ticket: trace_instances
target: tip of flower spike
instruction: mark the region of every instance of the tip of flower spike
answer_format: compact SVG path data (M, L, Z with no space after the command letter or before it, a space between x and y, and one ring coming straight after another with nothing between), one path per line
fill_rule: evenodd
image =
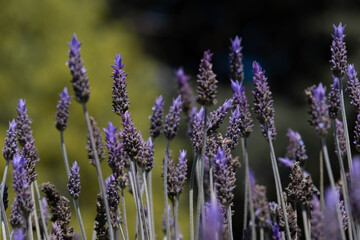
M180 109L182 104L181 97L181 95L179 95L174 101L173 99L173 104L175 108Z
M206 52L205 50L203 56L204 60L209 61L211 61L211 59L213 55L210 50L206 50Z
M12 163L14 168L16 169L20 167L24 167L26 163L25 159L18 153L16 153L13 158L13 159Z
M187 81L191 78L189 76L185 75L184 71L182 67L180 67L176 72L175 70L176 80L180 85L182 85L187 82L189 82Z
M17 124L15 120L14 119L10 122L9 123L9 130L13 132L17 129L16 128Z
M239 117L240 119L240 112L239 107L235 107L237 108L233 111L232 112L232 118L238 119Z
M131 113L130 114L127 110L125 113L121 115L123 122L122 121L123 126L125 126L131 123L132 122L130 117Z
M253 69L253 74L255 75L262 71L262 69L258 62L254 61L252 65Z
M79 43L78 41L75 33L74 32L73 37L70 43L68 43L69 46L71 51L76 52L78 51L81 45L80 41Z
M356 78L357 74L356 70L355 72L354 64L349 64L348 67L347 75L349 79L353 79Z
M198 113L196 113L195 118L195 120L199 122L200 121L204 118L204 109L202 106Z
M105 181L106 188L107 186L108 188L109 184L111 184L111 182L115 181L115 177L112 175L108 177Z
M234 39L230 39L231 43L231 48L230 46L231 51L236 52L240 52L242 49L241 44L242 38L239 38L237 35Z
M219 165L217 166L221 165L221 166L225 164L226 164L227 160L227 158L225 156L225 151L221 149L221 148L219 145L217 152L217 153L214 160L216 165Z
M186 157L187 151L185 150L180 150L179 162L185 162L186 161Z
M333 76L333 82L332 87L335 89L339 89L340 88L339 83L339 78Z
M26 108L26 104L25 100L21 99L20 98L18 102L18 106L17 110L19 114L21 114L26 113L27 109Z
M107 130L106 128L103 128L104 131L106 136L105 135L106 139L106 140L111 141L112 141L112 138L113 140L115 135L117 128L116 126L115 128L111 122L108 122L108 126Z
M317 101L320 101L324 99L325 95L326 88L321 84L323 83L319 83L318 87L317 88L312 90L314 97Z
M69 101L71 97L69 96L67 88L65 87L60 95L59 95L62 100L67 102L68 101Z
M78 173L79 171L79 167L76 161L75 161L72 166L72 172L74 172Z
M238 80L234 81L231 79L231 86L233 90L233 93L240 93L242 88L242 83L238 83L240 82Z
M160 94L160 96L156 98L155 105L157 107L162 107L164 105L164 101L162 96Z
M278 158L279 161L281 165L288 168L292 168L294 161L287 158Z
M112 65L112 68L119 70L122 70L125 65L125 64L122 63L122 61L123 61L121 56L120 54L116 54L115 59L114 61L115 65Z
M334 33L333 37L336 41L337 40L343 41L345 36L344 31L344 30L346 26L345 24L343 27L341 21L337 27L335 24L333 25L334 29Z
M233 100L231 99L227 100L226 100L223 105L225 111L227 111L232 108L232 106Z

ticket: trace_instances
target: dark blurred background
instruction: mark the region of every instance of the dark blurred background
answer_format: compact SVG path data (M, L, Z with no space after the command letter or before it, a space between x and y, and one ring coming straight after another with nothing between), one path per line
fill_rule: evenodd
M67 44L75 31L82 42L82 57L90 79L91 95L89 110L103 129L109 120L119 127L120 121L111 111L111 67L115 54L120 53L123 57L128 77L128 85L132 116L138 129L143 133L144 138L148 138L148 120L155 97L161 94L166 98L166 112L173 98L177 96L174 72L179 66L183 66L186 73L192 76L191 85L195 91L198 67L203 51L209 49L213 52L214 71L219 81L219 104L231 96L229 73L229 40L237 35L242 38L247 95L251 106L252 75L251 70L252 61L259 61L266 71L274 98L278 136L274 144L277 156L285 156L287 143L286 132L289 127L300 132L307 147L309 158L306 169L312 174L314 181L318 186L318 160L319 142L314 130L307 122L307 108L304 93L306 87L322 82L328 87L332 81L329 60L333 24L346 23L345 30L349 62L359 66L360 2L354 1L191 1L117 1L113 0L101 1L91 0L74 1L68 0L58 1L22 0L4 1L0 3L0 94L0 134L3 141L9 120L16 117L16 105L19 98L26 99L33 130L41 160L37 169L40 182L50 181L55 183L63 194L67 196L65 176L59 141L59 134L53 125L58 95L66 85L71 90L69 70L66 65L68 50ZM77 160L81 169L82 192L80 201L89 237L95 215L96 172L86 158L86 130L80 106L73 100L70 110L69 126L65 134L70 162ZM258 124L255 120L254 132L248 140L250 164L258 183L268 186L268 200L275 200L274 187L267 143L261 135ZM243 167L238 171L238 180L234 203L234 225L242 227L243 187ZM185 134L186 125L183 121L180 132L171 147L177 159L179 149L183 148L191 152L191 145ZM181 198L180 221L184 239L188 239L188 197L186 192ZM160 171L165 142L162 136L155 144L156 152L155 183L161 184ZM159 239L161 235L161 218L163 211L162 190L156 189L155 195L157 204L155 208L157 219L156 226ZM347 103L348 122L351 134L354 125L355 113ZM129 222L135 220L131 196L127 194ZM288 181L288 169L280 168L284 187ZM236 240L241 238L241 227L234 227ZM333 141L330 133L328 138L329 148L333 152ZM332 155L334 172L338 177L336 159ZM106 175L110 173L105 161L102 166ZM72 224L79 230L74 214ZM235 150L234 155L241 155L240 150Z

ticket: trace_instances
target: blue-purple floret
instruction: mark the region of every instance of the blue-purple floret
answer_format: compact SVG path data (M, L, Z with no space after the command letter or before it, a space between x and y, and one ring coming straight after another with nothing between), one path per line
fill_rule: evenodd
M231 43L230 48L230 55L229 53L230 61L230 77L233 81L234 80L242 82L244 79L244 68L242 60L243 59L241 41L243 40L237 36L233 39L230 39Z
M14 154L18 151L17 148L17 136L16 127L17 125L14 119L10 122L9 123L9 128L6 133L5 143L4 144L4 148L2 149L3 155L6 161L11 161L13 158Z
M227 113L232 107L233 100L231 99L224 101L224 104L214 111L210 113L210 115L209 119L207 123L207 134L210 135L215 133L215 132L220 126L225 118Z
M68 91L66 86L60 95L59 94L60 98L57 105L56 120L55 124L57 129L60 131L64 131L66 129L68 122L68 110L70 102L70 98L72 98L68 95Z
M80 179L79 168L77 163L76 160L73 164L69 178L67 186L69 193L72 198L76 200L79 198L81 188L80 183Z
M173 104L170 108L168 115L166 115L165 119L164 134L166 138L166 139L171 140L176 136L178 126L179 126L182 102L180 94L174 101L173 99Z
M90 92L89 82L85 68L83 67L83 63L80 57L80 48L81 44L77 39L76 34L74 34L71 42L69 43L68 44L70 48L69 53L69 60L67 64L68 64L70 71L71 74L73 78L71 82L73 83L72 87L75 93L76 99L79 103L85 103L88 101Z
M114 69L112 78L114 80L112 88L112 102L113 112L120 116L126 112L129 109L130 105L130 101L128 97L128 93L126 89L127 85L126 80L127 74L123 70L124 65L122 60L121 55L117 54L115 57L114 65L110 66Z
M164 104L163 98L164 97L161 96L157 97L155 102L155 106L152 107L153 112L153 116L149 116L150 122L150 136L154 139L160 135L162 128L163 121L163 117L164 109L163 110Z
M256 89L252 90L254 102L254 111L260 124L261 130L264 136L268 140L275 140L276 134L276 130L274 120L275 111L273 105L272 94L268 85L267 79L265 75L265 71L263 71L260 65L255 61L253 63L253 81Z
M280 227L276 224L273 226L272 227L272 232L273 230L272 239L274 240L278 240L282 239L281 236L282 236L280 231Z
M14 231L13 238L13 240L26 240L26 235L24 231L24 229L19 227L20 228L16 228Z
M334 76L340 79L341 79L345 76L347 64L347 54L346 45L344 41L345 35L344 33L345 25L343 27L341 22L338 26L334 25L333 24L334 30L334 34L332 35L333 39L330 50L331 52L331 58L330 62L331 64L331 68L333 75Z

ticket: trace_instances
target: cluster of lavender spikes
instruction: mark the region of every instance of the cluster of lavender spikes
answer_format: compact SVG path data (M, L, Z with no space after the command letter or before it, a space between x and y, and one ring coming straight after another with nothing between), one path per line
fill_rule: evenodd
M360 239L360 159L352 156L344 104L343 84L347 75L348 80L346 88L351 102L358 114L355 124L353 145L360 152L360 85L354 65L348 64L344 28L340 22L334 29L330 60L333 79L327 101L326 88L322 83L307 88L305 92L309 106L310 124L315 130L321 142L319 163L321 173L319 186L315 185L309 172L305 170L308 159L305 144L299 132L289 129L287 135L289 143L285 157L276 159L273 143L276 133L272 93L265 72L258 62L253 62L253 110L259 122L261 131L270 149L270 156L276 189L277 200L269 202L266 195L266 186L256 183L254 175L250 169L246 141L253 131L253 121L244 86L244 71L241 38L231 39L230 52L230 79L233 95L221 105L208 114L208 108L217 104L217 81L211 60L213 55L209 50L205 51L200 63L197 79L197 97L193 96L189 77L181 67L175 73L179 96L173 100L167 114L164 118L164 101L162 96L157 97L150 117L149 138L146 142L132 121L123 61L120 55L116 55L113 70L112 104L113 112L121 118L122 128L116 127L110 121L104 130L106 153L101 132L94 118L89 116L86 107L90 94L89 82L80 54L80 45L75 34L69 45L69 67L76 101L82 104L88 132L86 149L90 163L96 167L99 184L99 193L94 203L97 213L94 226L93 239L134 239L128 228L135 225L135 239L156 239L154 210L152 177L153 167L158 164L154 159L155 141L163 132L167 142L163 163L164 216L162 228L166 239L233 239L232 218L236 185L236 174L239 164L235 151L240 142L245 175L243 222L243 239L296 239ZM71 214L69 198L61 195L52 183L42 183L41 189L46 198L41 198L35 168L39 160L24 99L18 101L18 117L9 123L3 150L3 154L6 164L1 184L0 201L3 236L7 239L33 239L35 234L38 239L76 239L77 235L70 224ZM64 88L57 105L55 127L59 130L66 174L68 179L67 188L80 226L82 239L88 238L83 224L78 200L81 196L80 169L75 160L70 169L63 135L67 127L70 99L67 88ZM186 150L181 150L176 164L173 159L170 144L178 133L182 111L185 115L194 158L188 155ZM180 225L178 219L180 197L184 190L187 178L190 180L189 200L190 218L190 231L188 235L180 233ZM13 167L13 188L15 195L11 208L10 223L11 231L7 220L8 192L6 181L9 162ZM136 212L136 223L127 222L124 191L127 187L134 200ZM332 124L334 129L334 144L339 166L331 165L326 142ZM289 184L283 189L279 173L278 162L289 170ZM112 173L105 182L102 176L101 163L105 158ZM330 181L330 187L325 190L323 178L324 165ZM230 115L226 133L222 133L220 127L227 115ZM336 186L332 169L339 169L340 181ZM197 205L194 211L193 191L196 180L197 186ZM188 170L188 163L192 163L192 168ZM195 102L202 106L199 110ZM349 163L344 164L345 157Z

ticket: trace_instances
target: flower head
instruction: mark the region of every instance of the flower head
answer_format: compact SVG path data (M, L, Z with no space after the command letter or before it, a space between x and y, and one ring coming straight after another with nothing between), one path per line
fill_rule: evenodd
M178 93L181 97L183 103L182 105L183 111L186 115L189 119L191 114L192 109L195 105L194 98L189 82L190 77L186 75L185 74L183 68L179 68L175 73L176 77L176 81L178 84Z
M122 120L123 120L122 124L124 128L120 135L119 135L122 146L124 150L128 155L132 161L137 161L139 152L141 147L142 141L140 134L137 131L131 118L130 117L130 113L126 112L122 115Z
M157 97L155 102L155 106L152 107L153 112L153 116L149 116L150 122L150 136L154 139L161 133L162 125L163 121L164 103L162 96L158 96L160 97Z
M75 200L79 198L81 188L80 183L80 179L79 168L77 163L76 160L73 164L69 178L67 186L70 196Z
M5 160L10 161L13 159L14 154L18 151L17 148L17 140L16 135L17 137L16 127L17 125L14 119L10 122L9 123L9 128L6 133L6 135L4 147L2 151L3 151L3 155L5 159Z
M192 142L193 150L194 148L195 153L200 154L201 152L203 140L202 141L203 137L204 119L204 109L203 107L194 115L191 138Z
M347 62L347 54L346 45L344 41L345 35L344 33L345 25L343 27L341 22L338 26L333 25L334 27L334 34L332 35L333 39L330 50L331 52L331 59L330 61L331 65L331 69L334 76L338 78L343 78L346 72Z
M357 72L356 72L353 64L349 64L348 67L347 76L349 80L347 83L347 87L346 89L349 94L350 102L353 106L356 111L359 112L360 110L360 83L357 77Z
M68 114L68 110L70 102L70 98L71 98L68 94L68 93L66 86L60 95L59 94L60 98L58 102L57 107L56 119L55 123L56 127L59 131L63 131L66 129L67 125Z
M88 149L88 158L90 163L94 166L96 166L96 164L95 151L98 156L99 161L101 162L105 157L104 146L102 140L102 136L100 131L95 120L91 115L90 117L90 122L93 134L93 137L95 141L95 148L97 149L93 149L90 138L90 136L88 133L88 139L86 148Z
M113 112L120 116L126 112L129 108L130 106L130 102L128 97L128 93L126 89L127 85L126 80L127 75L123 70L124 65L122 61L121 55L117 54L115 57L115 62L114 60L115 65L112 65L113 70L114 69L112 78L114 80L112 88L112 102Z
M230 48L230 55L229 53L230 59L230 77L232 80L242 82L244 79L244 68L242 60L243 60L242 49L241 43L242 39L237 36L233 39L230 39L231 43Z
M168 115L166 115L165 120L164 133L165 137L169 140L173 139L175 137L180 120L180 115L182 103L180 94L174 101L173 99L173 104L170 108Z
M308 157L306 153L306 150L305 145L299 133L294 131L290 128L287 133L287 136L289 140L289 144L287 148L287 151L286 158L293 160L299 163L301 165L299 166L304 166Z
M340 92L339 79L335 77L333 77L333 84L331 85L331 89L329 93L329 114L330 118L335 119L336 119L340 110Z
M210 113L210 115L209 119L207 123L207 135L211 135L215 133L215 132L220 126L225 118L227 113L232 107L233 100L232 99L228 99L230 100L227 100L218 108L214 111Z
M346 146L346 138L343 124L340 120L336 119L335 121L336 127L336 129L338 141L340 153L340 156L345 157L347 153ZM338 153L338 151L339 150L335 149L335 152ZM336 142L336 139L335 140ZM335 145L336 147L336 144Z
M19 144L23 147L25 146L26 142L29 142L32 138L32 132L30 126L31 122L27 113L27 110L25 100L20 99L18 102L18 106L17 111L18 111L18 115L16 119L17 125L16 124L18 140Z

